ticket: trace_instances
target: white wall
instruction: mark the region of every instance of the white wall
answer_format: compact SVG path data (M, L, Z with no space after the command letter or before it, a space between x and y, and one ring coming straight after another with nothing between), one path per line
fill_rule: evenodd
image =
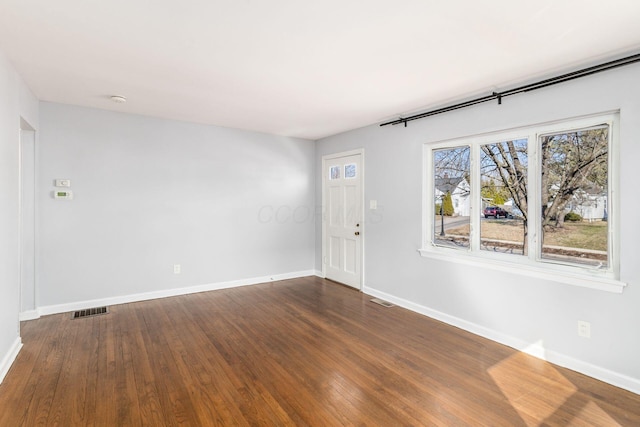
M441 318L509 344L523 348L530 344L538 343L548 359L640 392L640 267L638 259L640 236L640 200L637 189L640 152L640 65L634 65L526 94L505 98L502 106L495 102L412 122L407 126L367 127L320 140L316 148L316 166L320 165L322 155L364 147L366 168L365 205L372 199L378 200L379 211L367 211L365 242L365 290L387 296L419 311L436 314ZM621 110L620 162L621 264L621 279L629 284L621 295L556 283L510 273L422 258L417 251L421 245L422 155L423 143L607 111ZM577 337L577 320L591 321L591 340ZM316 225L316 269L321 270L320 226ZM316 184L316 203L321 201L320 186Z
M0 243L0 304L0 382L3 378L20 346L18 314L20 306L20 276L19 179L19 140L21 115L34 129L38 127L38 103L0 51Z
M38 150L38 211L37 304L45 312L82 301L97 300L255 278L274 277L300 272L308 274L314 269L314 143L310 141L50 103L41 103L41 129ZM74 196L72 201L53 200L55 178L71 179ZM173 264L181 264L181 274L174 275Z

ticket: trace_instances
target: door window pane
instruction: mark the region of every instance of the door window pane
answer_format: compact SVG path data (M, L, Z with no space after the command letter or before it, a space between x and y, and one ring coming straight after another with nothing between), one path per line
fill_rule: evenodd
M586 265L608 267L609 263L608 220L609 213L608 198L609 125L603 125L586 129L540 136L541 176L541 205L542 209L541 230L541 259Z
M434 225L432 241L438 245L460 248L468 248L470 231L470 147L465 145L460 147L434 150L433 154L434 168Z
M527 173L528 166L527 139L519 139L483 145L481 147L480 164L482 208L480 223L480 246L482 250L522 255L527 254L527 235L528 231L527 220Z
M341 171L341 167L339 166L334 166L330 167L330 180L339 179L340 179L341 175L340 173Z
M344 174L345 178L355 178L356 176L356 164L348 164L344 166Z

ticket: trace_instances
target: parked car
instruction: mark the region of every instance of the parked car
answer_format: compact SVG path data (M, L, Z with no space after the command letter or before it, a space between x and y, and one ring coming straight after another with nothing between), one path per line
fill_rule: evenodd
M511 214L502 208L495 206L489 206L484 209L483 214L485 218L489 218L492 217L497 219L501 217L504 218L512 218Z

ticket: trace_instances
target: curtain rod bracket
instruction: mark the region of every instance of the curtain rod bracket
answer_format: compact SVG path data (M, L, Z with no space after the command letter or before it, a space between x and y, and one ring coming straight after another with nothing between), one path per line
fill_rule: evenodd
M494 91L493 94L497 99L498 101L498 105L501 105L502 103L502 94L499 93Z

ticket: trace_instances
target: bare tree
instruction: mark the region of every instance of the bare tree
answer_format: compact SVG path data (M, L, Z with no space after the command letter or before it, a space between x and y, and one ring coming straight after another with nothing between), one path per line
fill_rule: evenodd
M437 150L434 151L434 178L438 179L459 178L464 178L470 183L470 178L469 174L470 168L470 146L459 146L461 147L456 147Z
M481 166L482 174L491 179L497 178L512 199L515 206L522 212L524 229L523 242L523 248L525 255L527 252L527 243L528 227L527 217L528 213L527 188L527 167L528 161L526 140L512 140L499 143L483 145L481 148L484 155L482 159Z
M587 187L597 186L601 188L607 188L608 140L608 127L599 127L590 129L544 136L541 139L541 160L542 172L541 177L542 203L542 225L546 227L553 226L559 228L564 227L564 210L577 192L582 191Z

